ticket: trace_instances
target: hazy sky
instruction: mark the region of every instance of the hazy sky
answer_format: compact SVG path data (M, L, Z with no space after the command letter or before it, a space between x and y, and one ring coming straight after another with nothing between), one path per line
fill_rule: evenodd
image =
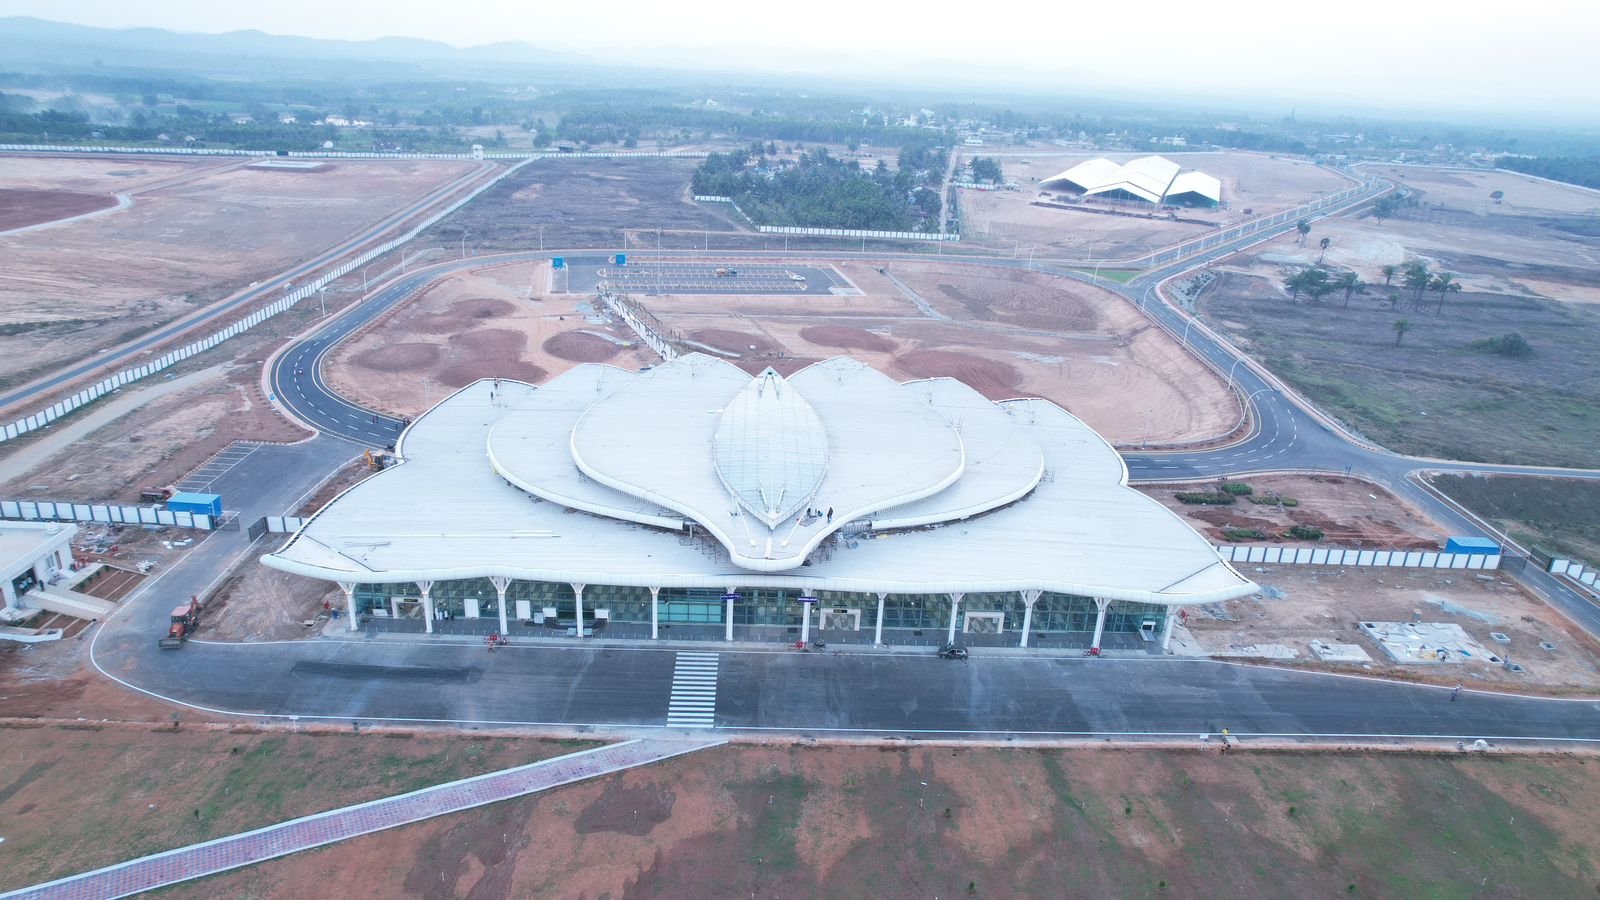
M872 67L937 60L1032 74L1041 86L1114 84L1287 98L1316 95L1329 105L1544 111L1579 109L1590 119L1600 97L1600 6L1587 0L1521 0L1517 2L1410 0L1179 2L1175 0L1067 0L996 4L802 0L781 4L731 0L695 0L678 4L629 0L582 3L401 3L372 0L279 0L257 4L195 0L0 0L0 12L108 27L151 26L208 33L250 28L281 34L357 39L396 35L430 38L461 46L511 40L614 57L627 49L692 64L872 75ZM877 63L842 67L841 60L867 55Z

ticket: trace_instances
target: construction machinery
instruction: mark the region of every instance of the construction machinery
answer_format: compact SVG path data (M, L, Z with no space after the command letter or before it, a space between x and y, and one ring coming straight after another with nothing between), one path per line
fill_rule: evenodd
M372 471L380 471L388 467L392 462L392 453L388 451L376 451L368 449L364 454L365 463L368 469Z
M201 613L201 604L197 596L192 596L187 604L176 607L172 610L169 629L167 635L158 641L160 649L180 649L198 627Z

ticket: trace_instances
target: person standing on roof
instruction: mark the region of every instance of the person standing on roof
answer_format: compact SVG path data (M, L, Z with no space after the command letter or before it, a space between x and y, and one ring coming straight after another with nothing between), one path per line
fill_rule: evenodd
M827 510L826 516L827 522L831 524L834 514L833 508L830 506Z

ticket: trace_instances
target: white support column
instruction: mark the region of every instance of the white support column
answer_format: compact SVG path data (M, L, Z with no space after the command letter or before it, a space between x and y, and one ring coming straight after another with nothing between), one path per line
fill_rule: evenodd
M810 609L813 604L801 603L802 609L802 628L800 640L801 644L805 645L809 643L810 617Z
M1043 591L1035 589L1021 591L1021 596L1025 604L1025 611L1019 647L1027 648L1031 629L1031 621L1035 606Z
M432 633L434 629L433 621L434 617L434 609L431 598L431 591L434 581L419 581L417 584L422 598L424 617L425 633Z
M571 583L575 597L576 624L577 626L576 635L580 640L584 635L584 618L583 591L586 585L582 583Z
M882 646L882 637L885 603L888 593L878 593L877 615L875 625L875 629L874 646Z
M1109 603L1109 599L1103 598L1094 598L1098 609L1094 633L1091 645L1092 649L1099 649L1102 637L1106 614L1106 610Z
M1173 626L1177 611L1177 607L1169 606L1167 609L1164 621L1161 643L1161 648L1164 653L1168 651L1172 634Z
M725 602L725 640L729 642L733 642L733 633L734 601L731 596L736 592L736 587L729 587L726 592L728 598Z
M349 621L348 630L353 632L358 630L358 621L356 605L353 594L356 584L351 582L339 582L338 585L344 593L346 602L346 610Z
M651 629L650 636L652 640L658 639L659 621L659 614L658 603L660 587L650 587L651 605L650 609L651 623Z
M492 576L489 579L497 592L497 604L500 633L502 637L506 635L508 630L508 619L506 595L511 579L506 577Z
M954 643L958 618L958 611L960 602L964 596L964 592L949 593L951 601L951 613L948 630L947 643Z

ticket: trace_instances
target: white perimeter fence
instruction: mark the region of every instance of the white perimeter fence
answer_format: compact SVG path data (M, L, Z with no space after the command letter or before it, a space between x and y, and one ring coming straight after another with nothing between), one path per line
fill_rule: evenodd
M338 278L408 242L488 189L533 160L524 159L432 215L406 233L351 258L266 306L206 337L172 351L151 362L127 369L46 408L0 427L0 442L13 439L42 427L124 386L159 372L175 364L207 350L291 308Z
M162 525L211 530L216 524L210 515L168 510L157 507L98 504L84 504L64 502L0 500L0 519L31 521L64 521L138 525Z
M270 158L277 157L327 159L419 159L442 160L580 158L702 158L708 154L702 152L668 151L584 151L562 152L486 152L480 155L469 153L377 152L323 150L278 152L270 150L254 150L180 147L164 148L116 146L0 144L0 151L118 154L179 155Z
M1586 591L1589 596L1600 599L1600 589L1596 588L1597 577L1600 573L1582 563L1565 559L1552 559L1548 569L1551 574L1573 583Z
M1342 205L1382 186L1382 182L1375 180L1365 180L1360 184L1336 193L1322 196L1308 203L1267 216L1258 217L1164 249L1144 257L1128 260L1127 264L1155 268L1253 234L1275 230L1290 222L1295 222L1325 210ZM1102 261L1102 265L1119 265L1121 261Z
M1500 568L1500 554L1467 554L1430 551L1371 550L1324 547L1319 548L1239 545L1224 545L1216 548L1223 560L1238 563L1295 564L1347 566L1395 567L1476 570L1492 570Z
M960 242L960 235L938 233L787 226L772 226L756 224L731 197L715 195L692 195L696 202L727 203L760 233L805 236L839 237L858 239L882 239L945 242Z

